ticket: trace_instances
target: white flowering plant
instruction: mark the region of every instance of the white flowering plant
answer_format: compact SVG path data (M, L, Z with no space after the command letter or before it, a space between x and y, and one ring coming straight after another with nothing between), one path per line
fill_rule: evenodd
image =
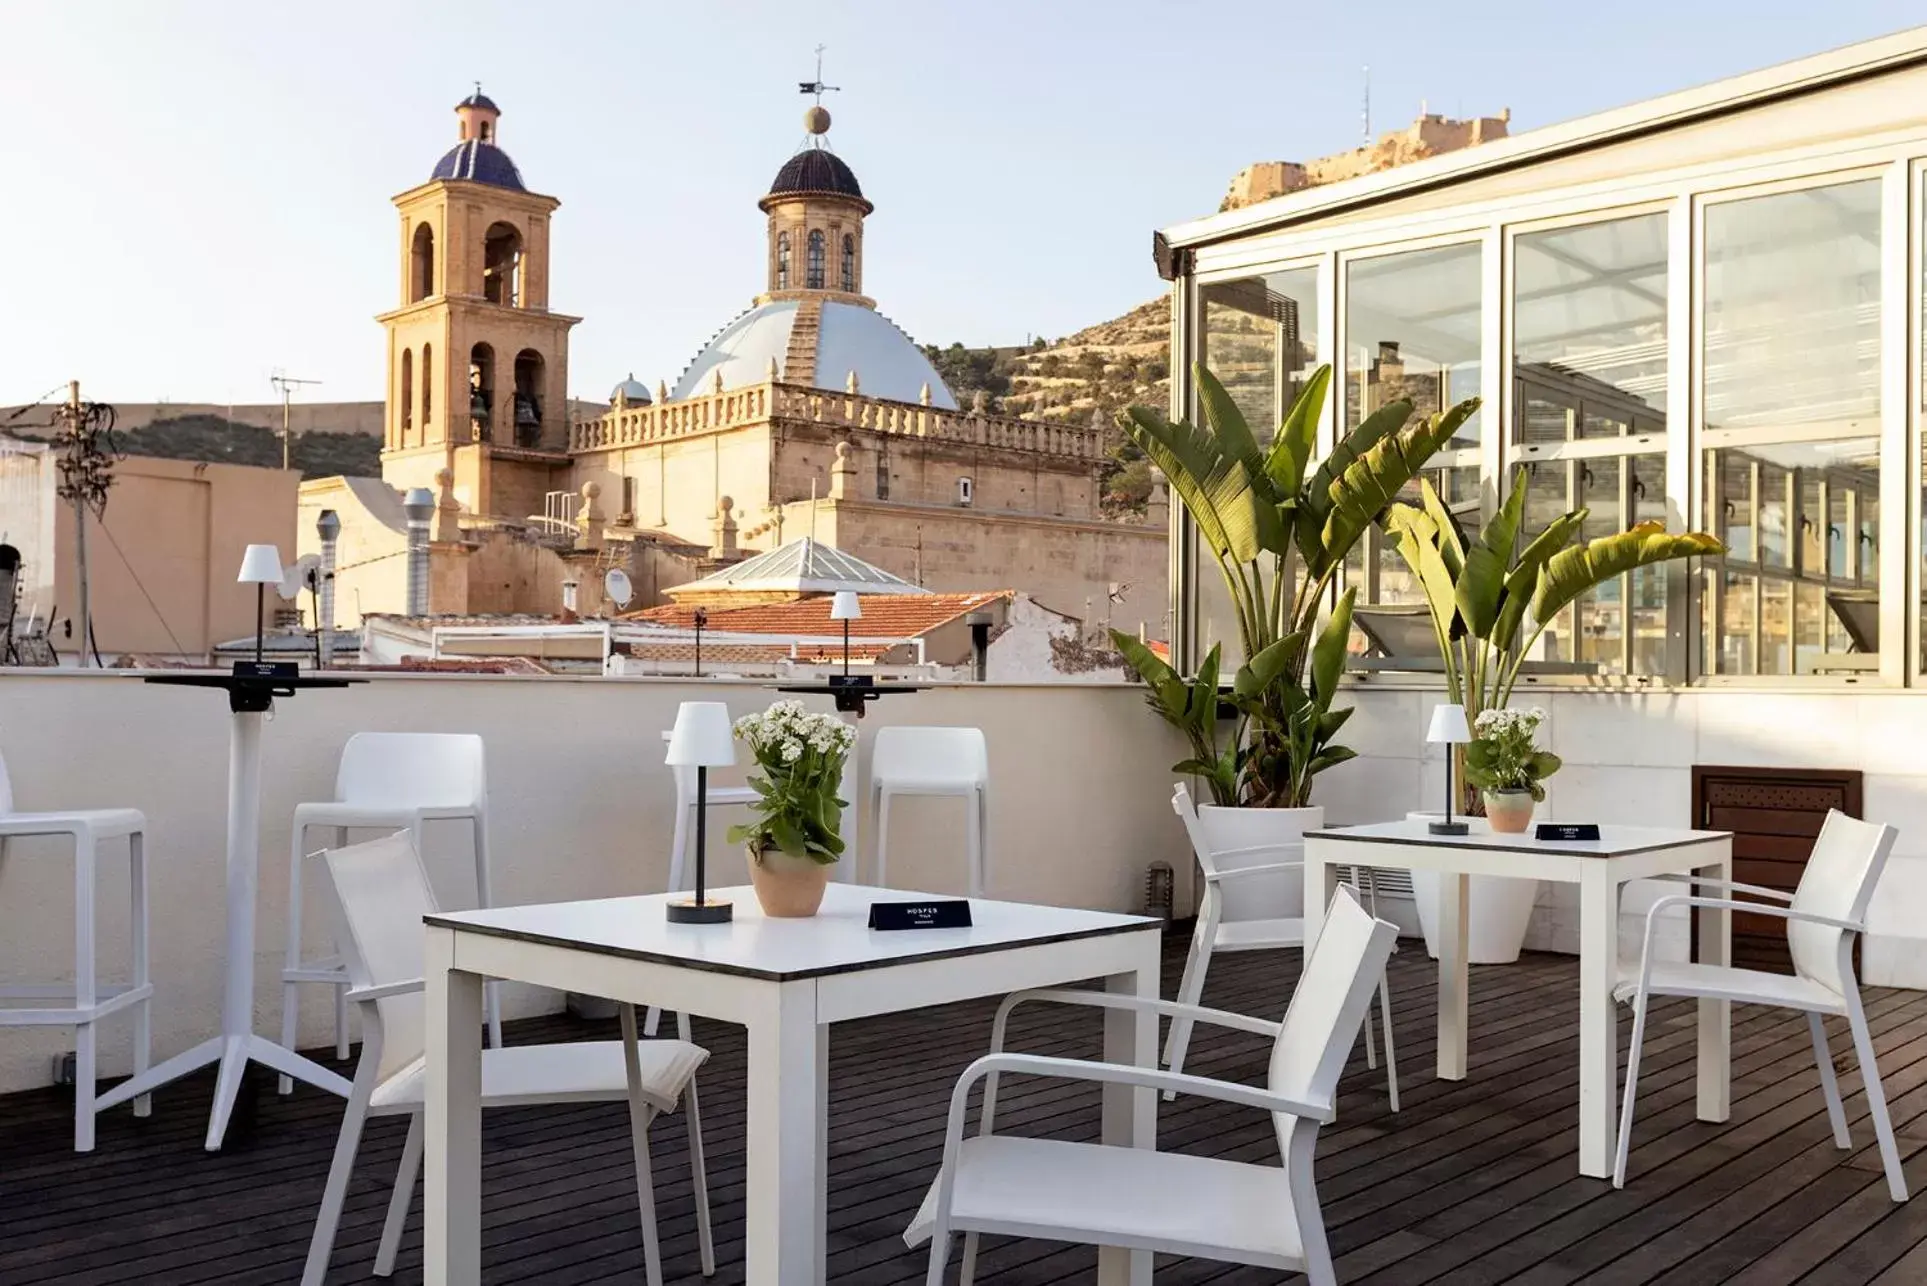
M1537 732L1548 716L1542 707L1527 709L1500 708L1481 711L1474 720L1475 739L1465 748L1465 772L1467 781L1485 791L1527 790L1536 803L1545 799L1543 781L1563 765L1559 757L1536 746Z
M755 855L771 848L825 865L836 863L846 847L838 829L845 801L837 796L843 768L856 740L855 729L834 716L808 712L800 701L784 700L773 703L765 712L744 716L733 723L734 736L751 748L761 773L747 779L760 798L749 806L755 819L729 829L729 841L747 844Z

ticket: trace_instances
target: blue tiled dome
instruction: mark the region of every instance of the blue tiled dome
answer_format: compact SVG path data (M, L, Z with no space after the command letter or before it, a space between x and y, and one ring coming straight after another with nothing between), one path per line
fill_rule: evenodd
M459 143L440 158L431 174L431 179L463 180L483 183L518 191L526 190L516 165L504 151L495 145L471 138Z
M477 107L499 112L500 110L493 100L481 92L478 84L477 90L457 105L459 107Z
M872 207L864 197L856 176L846 162L827 149L812 147L795 154L780 168L763 200L764 209L773 199L798 195L833 195L847 197L863 204L866 214Z

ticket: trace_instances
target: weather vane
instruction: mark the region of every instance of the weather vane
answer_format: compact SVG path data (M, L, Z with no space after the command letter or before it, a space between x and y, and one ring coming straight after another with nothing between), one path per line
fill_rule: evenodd
M816 75L812 81L799 82L799 92L812 95L815 105L821 106L821 97L824 92L839 92L841 87L827 85L822 78L822 60L826 45L819 44L815 47L816 61Z

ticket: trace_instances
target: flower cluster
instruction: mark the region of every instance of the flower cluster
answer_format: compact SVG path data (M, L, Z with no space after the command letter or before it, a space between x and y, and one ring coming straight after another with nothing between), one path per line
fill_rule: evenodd
M834 716L808 712L800 701L780 700L761 713L743 716L732 725L735 737L751 746L760 774L747 778L759 797L750 807L754 820L730 829L731 841L746 843L759 855L772 849L825 864L836 862L845 847L839 832L844 801L837 794L844 765L856 742L856 729Z
M748 743L761 762L771 755L786 764L794 764L808 749L823 754L849 751L856 741L856 729L834 716L808 712L801 701L785 700L776 702L762 713L746 715L735 721L733 728L736 737Z
M1476 738L1465 750L1466 779L1486 791L1528 790L1536 802L1544 799L1543 780L1562 767L1559 757L1536 746L1537 733L1549 714L1541 707L1528 709L1493 708L1480 712L1473 721Z
M1474 727L1480 737L1533 737L1549 715L1543 707L1533 707L1527 711L1509 708L1483 710L1475 717Z

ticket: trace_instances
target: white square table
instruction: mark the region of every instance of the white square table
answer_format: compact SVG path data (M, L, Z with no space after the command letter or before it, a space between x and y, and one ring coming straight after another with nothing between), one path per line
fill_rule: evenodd
M663 913L669 894L427 916L425 1280L428 1286L475 1286L480 1271L480 1043L483 979L507 979L716 1018L748 1027L746 1277L751 1286L803 1286L825 1282L828 1033L832 1023L1099 977L1110 990L1147 998L1159 996L1161 923L1143 917L976 899L971 928L879 932L866 927L871 902L931 900L931 895L832 883L817 917L784 920L763 917L749 887L714 892L734 904L734 921L719 925L670 924ZM1155 1091L1106 1085L1101 1106L1105 1142L1155 1148ZM1158 1021L1152 1012L1107 1011L1103 1052L1106 1060L1154 1067ZM1144 1286L1152 1280L1149 1254L1102 1249L1099 1278L1109 1286Z
M1600 841L1540 841L1531 834L1480 832L1462 836L1431 835L1426 820L1412 819L1305 833L1305 940L1315 941L1342 864L1440 872L1437 1076L1454 1081L1466 1078L1468 1034L1467 877L1473 875L1531 878L1577 884L1580 896L1580 1043L1579 1166L1581 1175L1609 1178L1615 1155L1617 1080L1617 1011L1613 993L1620 969L1618 933L1620 887L1628 881L1665 874L1699 874L1718 880L1731 880L1731 833L1602 824ZM1730 1003L1724 1000L1698 1000L1697 1113L1702 1121L1722 1122L1730 1116ZM1730 915L1724 909L1699 908L1697 960L1722 966L1730 960Z

